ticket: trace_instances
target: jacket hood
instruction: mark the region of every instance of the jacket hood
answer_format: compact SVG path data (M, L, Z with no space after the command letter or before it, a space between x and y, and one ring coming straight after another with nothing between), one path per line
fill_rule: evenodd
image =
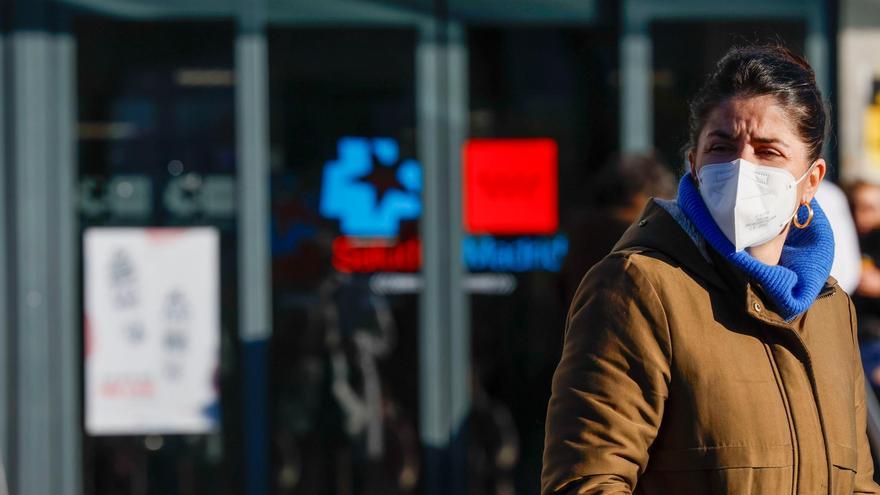
M612 253L635 250L646 251L655 251L674 261L690 272L722 288L726 285L717 272L715 268L694 240L668 211L658 204L654 197L648 201L639 217L625 232L613 249Z
M745 275L737 270L706 244L702 249L684 228L655 198L650 198L638 219L628 228L613 249L611 253L621 253L627 251L653 251L674 262L693 275L721 288L731 288L735 286L749 285ZM834 277L829 277L825 284L823 292L838 285Z

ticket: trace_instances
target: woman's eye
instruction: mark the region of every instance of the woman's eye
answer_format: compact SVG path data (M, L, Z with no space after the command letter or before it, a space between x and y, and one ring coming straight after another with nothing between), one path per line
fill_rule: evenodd
M713 152L718 152L729 151L731 147L728 145L720 144L716 144L714 145L710 145L708 151Z

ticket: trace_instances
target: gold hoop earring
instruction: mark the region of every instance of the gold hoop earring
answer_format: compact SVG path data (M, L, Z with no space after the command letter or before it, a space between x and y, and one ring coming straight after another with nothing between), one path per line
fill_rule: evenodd
M810 225L812 220L814 216L814 212L809 202L803 201L799 207L792 221L795 227L799 229L806 229ZM808 217L804 223L800 223L798 217L798 213L801 206L806 206L808 210Z

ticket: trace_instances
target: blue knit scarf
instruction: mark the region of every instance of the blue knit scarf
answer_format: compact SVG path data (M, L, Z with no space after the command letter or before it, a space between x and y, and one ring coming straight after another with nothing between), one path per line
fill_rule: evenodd
M716 224L705 204L690 174L686 174L680 181L677 202L679 206L713 249L752 279L758 282L770 298L775 302L780 315L788 321L809 309L826 282L830 272L834 256L834 240L830 223L815 199L810 203L815 215L812 222L807 229L790 228L778 265L771 266L760 262L745 251L736 252L734 247ZM807 220L803 214L800 208L798 212L800 222Z

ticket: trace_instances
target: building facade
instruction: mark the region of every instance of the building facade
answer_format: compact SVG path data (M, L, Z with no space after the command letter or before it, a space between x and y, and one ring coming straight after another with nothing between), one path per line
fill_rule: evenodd
M652 151L678 170L686 134L686 101L710 66L732 44L772 38L807 56L843 120L859 121L835 90L852 84L837 69L838 17L865 19L835 2L804 0L706 2L698 0L446 0L5 0L0 10L0 261L7 276L0 286L0 370L0 443L12 493L99 494L534 493L537 489L550 378L560 353L566 305L564 264L577 214L589 205L588 189L601 165L616 153ZM90 423L94 322L90 320L89 231L199 227L216 235L216 411L210 431L123 428L111 434ZM178 325L188 313L175 303L162 313L163 325ZM124 284L127 264L119 262L114 281ZM845 155L840 174L857 174ZM850 41L841 34L841 65ZM859 150L842 133L841 148ZM134 342L144 333L128 329ZM181 346L196 349L204 339Z

